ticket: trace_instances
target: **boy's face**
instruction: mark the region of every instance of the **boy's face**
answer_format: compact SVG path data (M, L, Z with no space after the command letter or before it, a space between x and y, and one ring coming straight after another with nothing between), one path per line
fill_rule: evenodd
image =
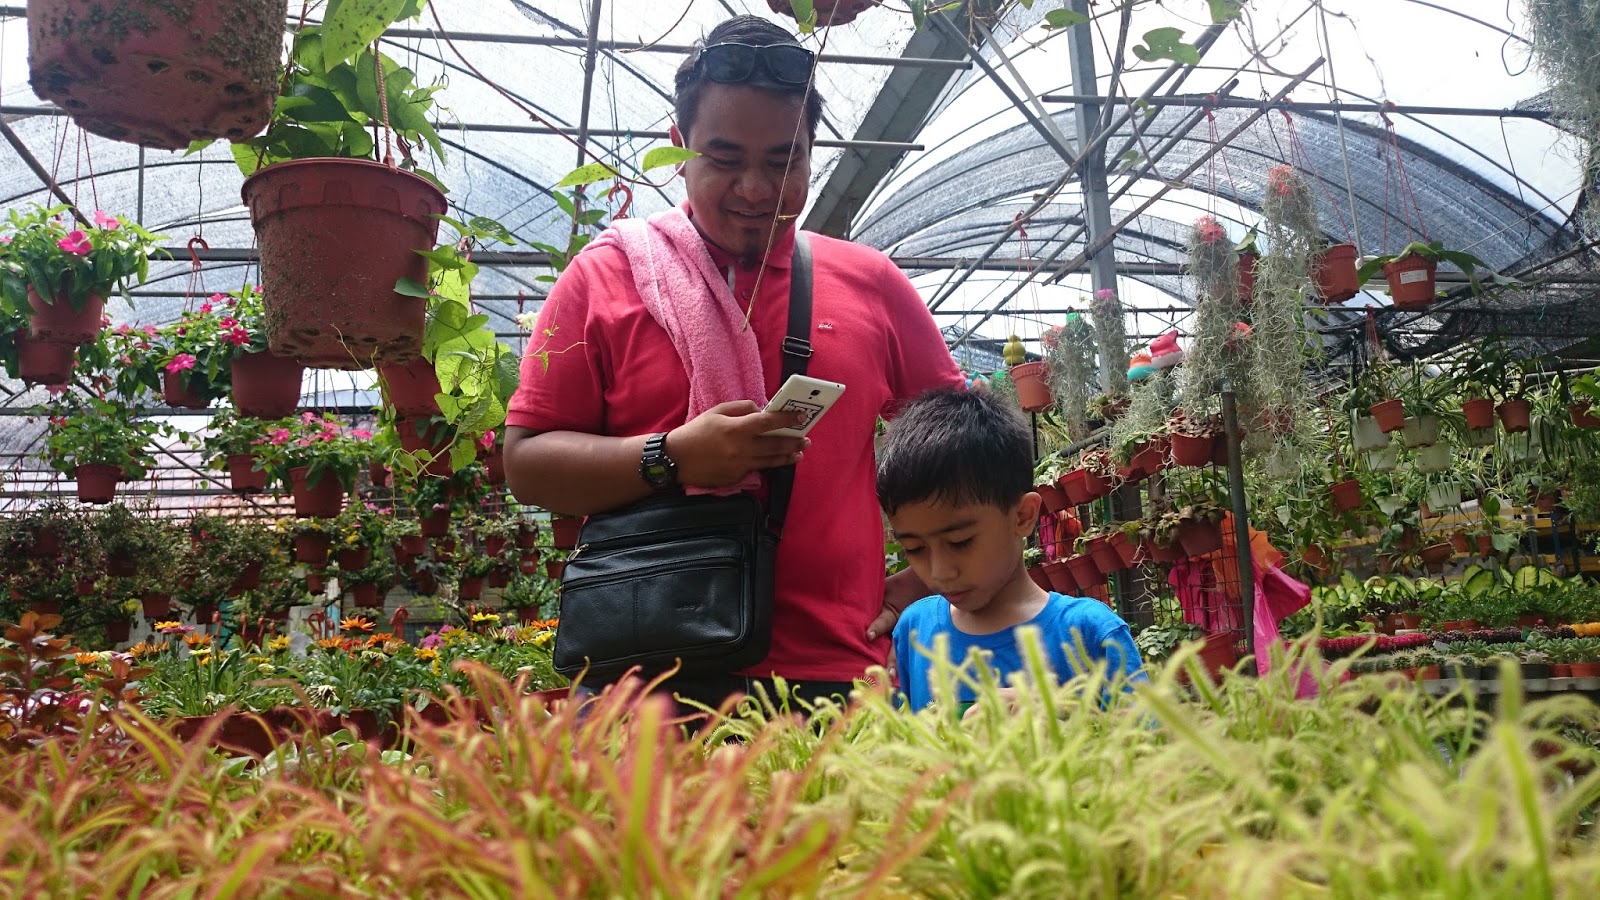
M1039 494L1029 492L1008 510L986 504L953 505L936 499L903 505L887 518L906 555L909 566L928 587L944 596L954 608L971 615L983 611L1017 574L1024 542L1037 523L1040 504Z

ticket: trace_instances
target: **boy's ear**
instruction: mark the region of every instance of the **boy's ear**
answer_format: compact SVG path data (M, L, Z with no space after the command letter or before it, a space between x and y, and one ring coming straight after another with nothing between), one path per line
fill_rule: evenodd
M1029 491L1019 500L1013 511L1016 534L1021 537L1026 537L1032 534L1037 525L1041 513L1042 499L1038 492Z

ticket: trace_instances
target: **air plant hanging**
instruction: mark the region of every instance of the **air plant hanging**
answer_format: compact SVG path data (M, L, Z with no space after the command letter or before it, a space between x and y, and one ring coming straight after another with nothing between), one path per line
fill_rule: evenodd
M1251 359L1240 351L1244 340L1235 330L1241 316L1238 257L1222 226L1212 216L1201 216L1191 230L1188 245L1188 273L1195 281L1195 326L1179 381L1178 403L1189 416L1199 418L1220 412L1217 396L1225 380L1237 385L1243 381Z
M1089 307L1102 370L1102 382L1108 389L1109 393L1125 395L1128 388L1127 371L1129 359L1129 352L1124 323L1124 309L1114 290L1106 288L1096 291Z
M1094 338L1088 321L1080 313L1069 313L1065 325L1052 327L1045 332L1041 340L1049 387L1056 402L1057 411L1073 440L1082 440L1088 433L1086 410L1096 379Z
M1263 205L1267 250L1257 264L1250 351L1254 359L1247 391L1242 391L1260 428L1254 430L1261 448L1280 458L1300 444L1294 435L1310 405L1305 363L1309 348L1303 305L1315 295L1310 276L1313 257L1320 245L1315 199L1307 179L1292 166L1282 165L1270 170ZM1275 469L1286 472L1299 467L1277 457Z
M1600 3L1595 0L1526 0L1527 29L1532 39L1533 55L1551 87L1550 100L1554 112L1565 128L1582 141L1581 162L1585 195L1579 204L1582 229L1590 238L1600 234L1600 200L1592 194L1600 184L1600 56L1594 52L1600 37Z

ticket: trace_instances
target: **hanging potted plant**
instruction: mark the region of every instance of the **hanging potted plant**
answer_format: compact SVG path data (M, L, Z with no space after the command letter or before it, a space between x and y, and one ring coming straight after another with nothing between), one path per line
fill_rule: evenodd
M1454 265L1466 275L1475 291L1477 287L1477 271L1481 269L1493 273L1488 264L1470 253L1446 250L1440 242L1414 242L1409 244L1396 254L1375 257L1361 266L1357 276L1359 283L1364 284L1381 271L1387 280L1395 309L1417 311L1428 309L1437 294L1435 282L1437 264L1442 261Z
M268 481L288 490L293 496L296 515L302 517L334 518L342 509L346 492L353 488L358 471L365 466L369 452L370 433L360 429L351 429L342 420L328 413L320 417L308 412L297 419L285 420L288 424L269 429L254 445L259 460L258 465L268 474Z
M212 0L202 3L175 4L153 0L32 0L28 5L30 83L37 95L58 104L85 130L116 140L167 150L181 150L198 138L242 139L260 132L270 117L280 69L281 33L287 10L286 0Z
M268 440L269 432L292 428L293 423L288 420L274 423L239 415L230 410L222 410L212 417L206 431L188 434L191 446L198 442L208 469L227 473L230 489L236 493L251 494L265 491L268 473L258 463L257 446Z
M1354 297L1360 292L1362 283L1358 276L1357 261L1358 253L1354 245L1349 243L1338 243L1327 247L1314 255L1312 259L1312 271L1316 294L1323 304L1342 303Z
M1018 400L1024 412L1037 413L1051 408L1054 403L1047 381L1046 365L1041 361L1027 361L1026 351L1019 336L1013 334L1004 346L1003 357L1008 367L1008 374L1017 391Z
M1237 257L1237 296L1240 307L1248 309L1254 298L1256 267L1261 255L1258 246L1259 233L1257 228L1252 226L1243 238L1233 247Z
M0 365L10 377L19 379L30 385L60 386L68 382L76 365L76 354L74 345L48 343L30 340L28 333L28 312L25 296L19 292L14 296L8 291L4 280L5 244L0 243Z
M383 361L406 362L420 354L425 324L427 261L447 206L442 190L412 154L426 145L440 161L445 154L429 119L438 85L417 87L415 73L366 47L394 22L397 10L416 15L421 7L346 3L331 8L321 26L304 26L294 34L283 93L266 133L236 145L235 156L247 178L242 191L257 238L266 294L268 345L273 351L318 368L365 369Z
M25 211L13 209L0 232L2 251L0 273L6 296L27 297L30 341L73 345L91 342L103 327L104 298L115 290L124 293L128 282L145 283L150 256L161 251L156 243L164 237L151 234L137 224L97 210L93 222L70 228L61 220L70 208L63 206L46 208L35 205Z
M790 16L796 19L802 33L808 33L817 27L839 26L851 23L864 11L882 5L882 0L766 0L772 12Z
M46 437L46 457L51 467L76 479L79 501L87 503L109 503L114 497L117 484L124 479L140 480L155 463L149 449L157 437L173 433L170 427L153 420L139 418L126 406L83 395L67 394L51 406Z
M299 405L302 394L303 365L293 357L276 354L269 348L264 316L263 286L247 284L237 290L211 296L209 303L221 314L216 323L216 339L225 350L233 405L241 415L261 419L280 419L290 416Z
M213 299L201 302L195 309L184 311L176 321L160 330L154 352L163 373L162 388L163 398L167 405L178 408L205 409L214 401L229 394L232 351L225 339L228 333L220 324L228 319Z

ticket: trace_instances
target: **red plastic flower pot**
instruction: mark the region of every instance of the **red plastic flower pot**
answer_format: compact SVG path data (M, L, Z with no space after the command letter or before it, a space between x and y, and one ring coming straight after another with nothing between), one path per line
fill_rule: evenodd
M109 503L114 499L118 484L122 478L122 472L119 466L95 463L76 466L74 477L77 484L77 492L79 503L100 504Z
M1112 533L1108 540L1109 545L1117 552L1123 568L1133 567L1137 563L1139 551L1139 543L1129 538L1126 532L1119 530Z
M1363 503L1361 482L1356 479L1349 479L1330 486L1329 491L1336 509L1345 512L1351 511L1360 507Z
M517 548L525 550L532 549L537 546L538 528L536 524L529 523L519 526L516 538Z
M1535 504L1537 510L1542 513L1549 513L1553 511L1557 498L1557 494L1549 492L1543 492L1536 495Z
M819 27L843 25L850 23L863 12L881 4L882 0L814 0L815 24ZM766 0L772 12L793 17L795 12L790 0Z
M113 577L131 577L137 574L138 570L137 560L124 553L107 554L105 565L105 573Z
M1094 471L1085 469L1083 478L1085 487L1091 500L1102 498L1110 495L1112 491L1112 483L1108 478Z
M484 579L480 576L462 577L458 584L458 599L463 600L476 600L482 597L484 585Z
M291 490L296 517L334 518L339 515L344 503L344 487L332 473L326 473L313 485L309 479L309 467L296 467L290 470Z
M1081 554L1069 557L1066 561L1078 591L1085 592L1091 591L1094 587L1105 582L1105 577L1090 554Z
M421 556L426 550L425 535L403 535L399 541L399 550L401 554L412 557Z
M1256 265L1259 260L1258 253L1239 253L1238 262L1238 280L1239 284L1238 297L1241 307L1247 307L1253 302L1253 292L1255 281L1255 273Z
M1316 293L1321 301L1328 304L1341 303L1354 297L1360 290L1357 267L1357 250L1352 244L1342 243L1332 246L1314 257L1312 265L1315 277Z
M1195 519L1182 522L1178 529L1178 540L1185 555L1191 559L1220 550L1223 545L1223 538L1220 528L1215 524L1205 520Z
M131 637L131 622L127 621L106 622L105 628L107 640L112 645L127 642Z
M536 553L520 560L518 567L518 571L524 575L534 575L541 571L541 564L540 557Z
M187 379L179 372L164 372L163 377L163 400L170 408L207 409L211 403L201 392L204 376L191 370L187 375Z
M115 140L167 150L180 150L201 139L243 140L259 133L270 122L280 69L281 33L286 13L284 0L224 0L179 4L117 0L35 0L28 5L30 82L38 95L59 104L83 129Z
M406 363L380 363L377 367L388 403L399 418L427 418L441 413L435 397L442 392L437 376L435 364L425 358L419 357Z
M1142 473L1142 477L1147 477L1161 472L1166 466L1165 449L1163 442L1154 441L1147 444L1131 458L1131 467Z
M295 359L265 351L241 354L231 362L231 395L233 404L241 415L261 419L280 419L293 415L301 400L304 367Z
M531 606L517 608L517 616L519 623L526 624L538 621L538 617L539 611L537 607Z
M552 540L554 548L562 550L571 550L576 548L583 519L579 517L567 516L559 516L552 519Z
M435 510L425 515L419 515L419 521L421 532L421 537L431 539L444 537L448 532L450 520L450 511L448 507Z
M303 533L295 536L293 540L294 558L296 562L320 567L326 563L331 540L328 535L315 533Z
M1066 493L1054 485L1039 485L1034 488L1035 492L1039 493L1045 510L1051 514L1056 514L1070 509L1071 504Z
M1171 564L1181 561L1185 558L1180 547L1164 545L1151 541L1148 546L1151 559L1155 562L1163 564Z
M74 345L42 342L29 338L26 331L16 331L13 336L17 347L19 377L28 384L52 386L66 384L70 378L74 362L75 349Z
M54 525L44 525L38 532L29 544L27 550L27 555L34 558L49 558L59 555L61 547L61 538L59 530Z
M258 559L247 564L235 578L230 587L230 597L246 591L253 590L259 587L264 563Z
M437 538L430 542L432 554L437 561L448 561L454 558L457 545L456 538Z
M1486 398L1478 398L1465 401L1461 404L1461 409L1465 418L1467 428L1474 430L1493 428L1495 421L1494 402Z
M1502 426L1507 433L1524 433L1530 429L1531 402L1525 399L1508 400L1499 405L1496 410L1501 422Z
M140 596L142 611L145 618L152 623L159 619L171 617L171 600L170 595L158 593L147 593Z
M431 422L425 419L398 418L395 423L395 428L404 451L411 454L425 454L420 458L427 461L423 471L431 477L449 477L453 472L449 448L451 437L449 426L442 422Z
M1209 675L1215 678L1225 669L1230 669L1238 663L1240 658L1236 640L1231 632L1207 635L1204 639L1204 643L1198 654L1198 658Z
M306 589L310 594L320 597L325 593L327 585L325 576L323 572L318 570L311 570L306 573L304 577L304 582Z
M1023 410L1030 413L1045 411L1053 405L1053 399L1049 388L1045 380L1046 370L1043 362L1024 362L1011 367L1008 374L1016 388L1020 404Z
M1190 467L1203 467L1211 465L1215 435L1195 436L1178 433L1171 435L1172 458L1175 465Z
M1067 473L1057 480L1057 484L1068 499L1069 506L1076 506L1089 503L1094 499L1090 494L1087 482L1087 471L1080 468Z
M486 587L493 589L501 589L505 588L509 585L511 578L511 573L508 567L498 566L486 577Z
M1107 537L1102 536L1090 540L1087 544L1087 551L1093 560L1098 570L1105 575L1110 575L1122 570L1124 566L1121 557L1115 548L1111 546Z
M33 341L73 346L93 341L101 330L104 307L103 299L95 294L88 295L81 310L76 310L65 296L58 296L48 303L44 302L31 285L26 292L31 314L29 320L29 336Z
M1388 282L1394 308L1404 310L1423 310L1432 305L1436 295L1435 277L1436 273L1436 263L1413 255L1382 265L1383 272Z
M1432 544L1423 548L1419 553L1421 560L1425 566L1435 571L1441 570L1453 557L1455 553L1455 548L1449 541Z
M212 624L218 613L218 608L215 604L205 603L197 603L193 609L194 623L198 626L204 626Z
M361 608L382 608L385 599L379 594L377 583L367 583L353 586L350 591L354 606Z
M1569 413L1575 426L1584 429L1600 429L1600 416L1594 415L1592 401L1581 401L1569 404Z
M503 485L506 481L504 453L502 447L497 446L494 451L483 459L486 470L486 478L491 485Z
M507 537L496 535L484 537L483 546L484 555L491 557L498 557L502 555L508 542Z
M439 217L449 211L444 195L425 179L400 169L364 159L316 158L291 160L266 167L247 179L241 191L257 236L262 271L270 288L264 295L269 348L316 368L365 369L379 362L407 362L419 356L425 323L426 299L397 294L394 287L401 278L425 285L428 261L418 253L435 247Z
M385 464L378 460L370 460L368 468L368 475L372 486L378 488L385 488L389 486L391 472Z
M558 581L563 577L566 564L565 560L551 560L544 563L544 568L547 578Z
M74 586L74 592L76 596L83 597L93 596L96 589L96 581L92 578L80 578L75 581Z
M1077 583L1069 566L1063 561L1058 560L1038 567L1034 569L1043 577L1045 584L1041 585L1047 590L1068 595L1076 594L1077 589Z
M236 493L251 494L264 491L266 486L266 472L254 469L256 458L253 454L237 454L228 456L226 460L231 490Z
M363 570L370 564L372 557L372 552L370 548L365 546L349 547L339 550L336 556L336 560L341 571L346 572L353 572Z
M1377 421L1380 431L1386 434L1402 430L1405 423L1404 407L1400 400L1390 399L1373 405L1368 409L1372 416Z
M1047 592L1053 590L1051 583L1045 574L1043 565L1037 565L1026 568L1030 579L1042 590Z
M418 572L413 578L413 582L416 592L420 596L424 596L436 594L438 590L438 586L436 578L430 573L426 572Z

